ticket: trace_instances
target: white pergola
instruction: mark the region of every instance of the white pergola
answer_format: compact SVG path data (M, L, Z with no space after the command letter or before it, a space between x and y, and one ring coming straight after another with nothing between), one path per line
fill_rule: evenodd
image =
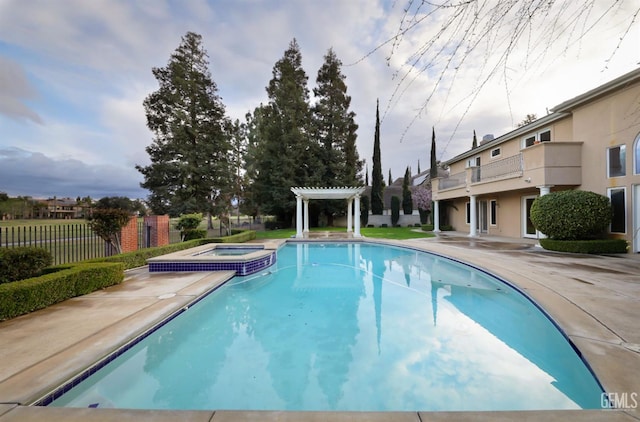
M309 229L309 221L308 204L310 199L347 199L347 233L353 232L353 237L361 237L360 228L360 198L366 187L345 187L333 188L311 187L292 187L291 190L296 196L296 238L303 238L308 235ZM352 218L354 201L355 203L355 211L356 219ZM304 205L304 219L303 216L303 203Z

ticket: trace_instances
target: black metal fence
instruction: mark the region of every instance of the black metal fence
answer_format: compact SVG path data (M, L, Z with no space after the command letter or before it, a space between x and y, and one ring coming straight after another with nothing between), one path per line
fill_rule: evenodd
M0 247L40 247L46 249L52 254L55 265L77 262L79 261L113 255L115 250L91 230L87 223L73 223L71 224L43 225L0 227ZM138 222L138 249L148 247L147 234L143 222ZM169 239L170 243L180 242L180 232L170 227L169 232Z

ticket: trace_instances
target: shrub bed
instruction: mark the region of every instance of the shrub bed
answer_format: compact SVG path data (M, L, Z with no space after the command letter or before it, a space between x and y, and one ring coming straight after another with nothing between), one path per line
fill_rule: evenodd
M256 239L256 231L252 230L232 230L232 235L228 236L204 239L210 241L207 243L243 243L252 240Z
M539 240L540 244L544 249L553 251L564 252L590 254L608 254L627 253L628 247L627 241L623 239L607 239L585 240L558 240L546 238Z
M0 320L11 318L37 310L70 298L86 294L113 285L121 283L124 278L124 270L144 266L149 258L210 243L241 243L256 238L256 232L252 230L243 231L235 230L231 236L215 238L196 239L160 247L148 248L112 256L85 261L81 263L56 266L43 269L41 276L0 284Z
M233 230L231 236L213 238L195 239L178 243L157 247L147 248L103 258L94 259L88 262L120 262L124 263L126 269L136 268L147 265L146 259L195 247L209 243L242 243L256 238L256 232L252 230Z
M116 262L123 263L126 269L136 268L147 265L146 259L153 257L171 253L213 242L213 239L196 239L158 247L147 248L102 258L93 259L87 262Z
M51 253L44 248L30 247L17 247L13 248L0 248L0 283L6 283L37 276L41 274L43 269L51 265L53 261Z
M124 265L120 263L83 263L79 264L47 268L45 275L12 282L0 285L0 320L11 318L37 310L73 297L83 295L110 286L121 283L124 278Z

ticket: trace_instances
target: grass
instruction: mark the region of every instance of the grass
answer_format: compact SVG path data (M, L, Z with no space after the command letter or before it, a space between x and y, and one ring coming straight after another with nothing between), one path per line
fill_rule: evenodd
M361 234L366 237L375 238L383 238L397 240L420 238L434 237L433 233L429 232L422 232L419 228L411 227L391 227L379 228L361 228ZM282 229L278 230L261 231L257 232L257 239L277 239L290 238L296 234L295 229ZM346 228L338 228L333 227L329 228L311 228L310 231L346 231Z
M13 220L4 220L0 221L0 227L7 227L30 226L54 226L65 225L82 224L86 224L87 221L84 219L17 219Z

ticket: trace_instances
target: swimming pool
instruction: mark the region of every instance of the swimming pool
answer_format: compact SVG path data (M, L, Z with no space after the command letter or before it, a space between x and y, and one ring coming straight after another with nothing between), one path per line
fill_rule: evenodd
M594 376L552 322L524 296L484 272L445 258L408 249L361 243L318 244L288 244L279 250L277 263L267 271L249 277L236 277L169 322L65 394L52 401L51 406L177 409L335 410L477 410L599 408L601 388Z

